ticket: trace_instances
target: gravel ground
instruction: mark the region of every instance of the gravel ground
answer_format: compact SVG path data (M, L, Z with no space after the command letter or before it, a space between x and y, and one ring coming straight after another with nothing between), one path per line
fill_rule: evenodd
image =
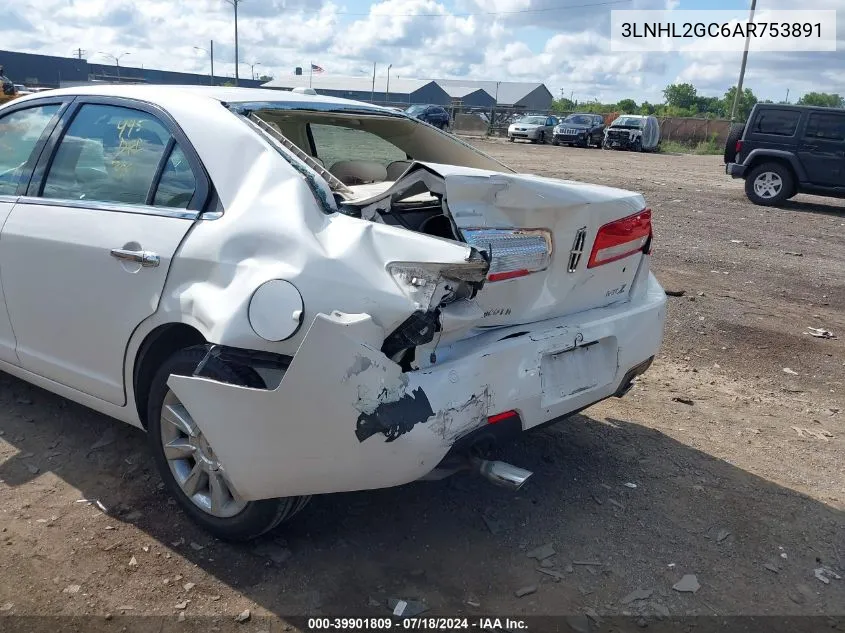
M307 614L388 616L387 598L420 600L437 615L538 614L732 615L845 614L845 568L845 396L844 202L798 195L784 210L755 207L744 198L742 183L725 177L720 157L639 154L474 140L480 147L522 171L643 191L655 215L654 271L666 288L685 295L671 298L665 342L658 361L625 399L604 402L557 426L531 434L503 450L503 458L537 473L520 494L510 494L470 476L385 490L316 498L295 521L256 544L236 546L214 541L190 524L163 493L141 433L6 375L0 381L0 615L109 615L213 616L221 626L249 608L251 617L240 630L268 629L261 616ZM700 590L683 594L672 587L686 574L695 574ZM542 565L526 553L548 543L555 552ZM828 329L839 337L819 340L807 334L807 326ZM515 594L525 586L537 589L522 598Z

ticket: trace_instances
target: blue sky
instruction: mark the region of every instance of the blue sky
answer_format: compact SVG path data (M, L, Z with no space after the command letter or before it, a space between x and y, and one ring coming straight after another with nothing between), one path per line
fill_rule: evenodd
M578 99L612 101L626 98L660 103L664 86L675 81L690 81L705 95L721 95L736 82L740 58L738 53L697 54L612 53L609 46L610 9L748 9L749 0L623 0L608 6L609 0L301 0L244 0L241 6L240 33L241 60L258 64L256 71L279 77L312 60L334 75L371 73L374 61L381 76L392 63L392 76L425 78L466 77L478 79L544 81L555 95L574 93ZM65 56L81 46L92 61L107 62L107 57L97 52L129 52L120 64L208 73L208 56L193 46L207 47L210 39L215 41L217 73L234 75L232 8L222 0L18 0L0 7L0 29L4 48ZM832 53L755 54L750 57L746 85L762 98L782 99L788 87L794 99L810 89L845 93L845 0L805 0L800 8L840 9L839 51ZM760 8L796 9L795 0L757 0ZM249 67L240 65L241 75L250 73Z

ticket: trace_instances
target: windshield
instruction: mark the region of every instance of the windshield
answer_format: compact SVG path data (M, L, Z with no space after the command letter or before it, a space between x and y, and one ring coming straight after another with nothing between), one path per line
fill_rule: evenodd
M631 117L620 117L612 122L611 126L614 127L618 126L621 127L642 127L645 120Z
M592 125L592 118L586 115L579 115L569 115L564 119L564 123L569 123L581 125Z
M405 110L406 113L410 115L415 115L420 113L424 111L426 107L425 105L412 105Z
M519 119L516 123L525 124L545 125L546 117L538 116L528 116Z

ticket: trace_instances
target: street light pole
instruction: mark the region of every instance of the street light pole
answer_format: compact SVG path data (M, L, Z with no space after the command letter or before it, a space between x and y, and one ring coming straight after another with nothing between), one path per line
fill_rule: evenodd
M750 42L751 34L750 28L747 35L742 59L739 79L735 96L731 112L730 120L731 124L735 122L736 112L742 92L744 79L746 68ZM752 0L750 12L749 23L753 23L754 16L756 8L756 0Z
M211 85L214 86L214 65L213 40L211 40L210 45L210 50L207 50L201 47L194 46L193 49L209 53L210 55L211 68L210 69Z
M374 94L375 85L376 71L376 67L377 63L375 61L374 63L373 71L372 84L371 99L371 103L375 103Z
M112 59L114 59L116 66L117 78L119 83L121 79L120 72L119 60L124 56L132 54L128 52L121 53L120 55L115 55L110 53L100 52L99 54L103 55Z
M387 70L386 96L385 106L389 104L389 91L390 75L390 71L392 67L392 64L389 64Z
M254 62L256 63L248 64L251 68L251 74L252 80L255 80L256 78L254 70L255 66L261 65L261 63L259 62Z
M239 53L238 30L238 10L239 4L244 0L225 0L234 7L235 43L235 84L237 87L239 80Z

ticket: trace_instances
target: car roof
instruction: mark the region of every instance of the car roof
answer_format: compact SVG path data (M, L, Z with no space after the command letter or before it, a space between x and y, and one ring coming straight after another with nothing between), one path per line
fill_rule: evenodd
M300 106L311 103L317 107L324 106L361 106L362 102L328 96L297 93L281 90L254 88L207 86L134 84L128 85L103 84L61 88L38 93L37 97L70 96L98 96L132 98L155 104L162 105L181 94L227 103L246 103L259 102L294 103ZM368 108L388 112L393 112L386 108L365 103ZM30 95L26 99L31 99L36 95Z
M803 111L808 110L818 110L828 112L841 113L845 114L842 108L823 106L808 105L788 104L766 103L758 103L754 105L760 109L768 109L791 110Z

